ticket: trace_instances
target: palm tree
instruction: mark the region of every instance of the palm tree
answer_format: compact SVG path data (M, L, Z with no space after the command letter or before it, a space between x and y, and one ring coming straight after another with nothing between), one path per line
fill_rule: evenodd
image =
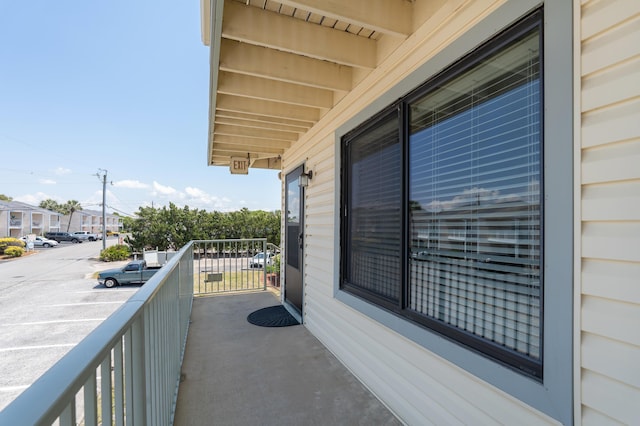
M38 207L48 210L56 212L61 213L61 209L63 206L59 204L59 203L52 199L46 199L42 201L41 201Z
M67 232L69 232L71 222L72 218L74 212L83 210L82 209L82 207L80 203L76 200L69 200L63 205L64 213L65 215L69 215L69 220L67 228Z

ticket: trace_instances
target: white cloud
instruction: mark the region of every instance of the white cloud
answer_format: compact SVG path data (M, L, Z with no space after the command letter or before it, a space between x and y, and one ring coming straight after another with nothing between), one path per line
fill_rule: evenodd
M134 189L145 189L149 188L149 185L136 180L121 180L119 181L113 182L113 186L116 187Z
M153 195L172 195L177 193L178 191L175 189L169 186L164 186L155 181L153 183L153 188L154 190Z
M53 171L55 174L60 176L70 174L72 171L70 169L61 167L58 167Z
M48 199L53 199L59 203L63 202L61 198L57 196L53 196L42 192L38 192L34 194L27 194L20 196L14 198L15 201L26 203L34 206L38 206L41 201Z
M56 181L51 179L40 179L39 183L41 184L48 185L55 185L56 183Z
M195 208L211 208L219 204L219 200L217 197L213 196L198 188L192 187L186 187L185 192L188 197L185 201L186 204Z
M209 198L209 195L204 191L200 189L191 187L186 187L185 190L186 194L193 198Z

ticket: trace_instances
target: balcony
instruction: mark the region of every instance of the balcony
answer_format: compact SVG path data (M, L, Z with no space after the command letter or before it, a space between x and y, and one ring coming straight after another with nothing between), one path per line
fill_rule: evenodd
M264 425L337 424L400 424L386 408L303 326L276 328L258 327L249 323L246 318L252 311L280 303L279 292L268 290L250 293L194 298L190 329L182 371L183 377L178 396L175 425L233 424L238 425L260 424Z
M251 251L267 251L266 240L236 240L231 247L229 242L191 242L178 253L118 310L0 413L0 424L82 424L149 425L260 424L264 425L323 424L401 424L303 325L270 328L254 326L246 317L257 309L280 304L280 290L267 286L264 271L247 267Z

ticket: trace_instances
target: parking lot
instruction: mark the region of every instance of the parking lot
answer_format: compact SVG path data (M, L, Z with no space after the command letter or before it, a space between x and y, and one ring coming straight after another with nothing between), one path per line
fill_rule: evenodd
M96 260L103 245L101 241L78 244L64 243L55 248L40 248L32 255L8 261L0 261L0 360L0 411L113 312L138 289L137 285L107 289L97 283L93 275L97 271L122 265L127 262L104 263ZM117 237L107 239L107 245L117 244Z

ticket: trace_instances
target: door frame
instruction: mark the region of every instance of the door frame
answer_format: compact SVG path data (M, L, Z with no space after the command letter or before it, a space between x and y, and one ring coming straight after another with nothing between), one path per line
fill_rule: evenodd
M283 284L282 299L286 308L302 323L304 299L304 249L305 227L304 217L305 211L305 188L300 185L300 176L305 172L305 162L287 172L284 176L284 216L283 220L284 226L284 265L285 271ZM298 208L298 228L297 236L289 236L289 205L290 201L289 194L289 187L292 182L297 182ZM290 247L291 243L290 239L295 238L297 250L298 266L295 268L289 265ZM288 288L292 288L295 284L300 287L295 289L300 294L294 293L292 298L287 297ZM292 276L294 273L300 276Z

